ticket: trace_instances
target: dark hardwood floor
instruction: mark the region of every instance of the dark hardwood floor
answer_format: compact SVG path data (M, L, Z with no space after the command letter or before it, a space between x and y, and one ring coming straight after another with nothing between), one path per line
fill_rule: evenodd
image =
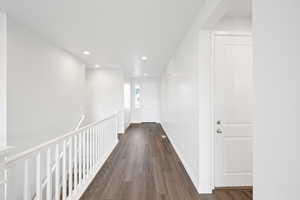
M199 196L199 200L252 200L253 198L252 189L217 189L219 190L215 190L213 194L209 195L201 195Z
M203 195L199 197L196 190L168 139L163 139L161 136L164 132L159 124L151 123L144 123L137 125L133 125L128 128L126 134L120 137L120 141L117 146L80 200L252 200L251 192L243 191L238 191L224 190L217 191L212 195Z

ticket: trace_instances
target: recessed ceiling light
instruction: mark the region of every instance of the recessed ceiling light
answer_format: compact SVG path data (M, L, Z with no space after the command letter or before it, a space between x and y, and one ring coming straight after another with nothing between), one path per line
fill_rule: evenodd
M141 57L142 60L147 60L149 58L146 56Z
M83 51L82 53L85 55L91 55L91 52L89 51Z
M96 68L100 68L100 65L96 64L95 67Z

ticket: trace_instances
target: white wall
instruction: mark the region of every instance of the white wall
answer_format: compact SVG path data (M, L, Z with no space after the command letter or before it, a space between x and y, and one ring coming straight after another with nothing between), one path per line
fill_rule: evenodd
M213 177L212 162L213 158L212 145L213 124L212 120L211 87L211 77L212 73L211 66L211 53L212 49L211 32L204 30L199 31L198 46L199 44L198 53L198 96L199 110L198 108L199 116L199 162L199 193L211 193L213 188Z
M124 129L126 130L129 126L131 122L131 118L132 104L132 90L131 79L129 77L125 77L124 84L125 86L125 84L129 87L129 91L125 91L125 87L124 90L124 99L125 97L125 92L126 94L131 99L127 99L129 102L128 108L125 107L125 98L124 101Z
M102 69L88 69L86 72L86 101L87 103L86 108L88 119L87 117L87 122L93 122L104 118L112 115L116 112L124 109L124 90L123 92L124 84L124 74L122 70L116 69L112 69L104 68Z
M251 21L249 18L231 17L225 17L228 7L227 1L223 0L213 0L206 2L200 10L198 15L183 40L180 44L165 71L162 81L162 123L163 127L169 136L186 169L198 190L199 193L211 193L213 188L213 168L212 164L213 156L212 131L213 123L212 119L211 90L211 73L212 31L251 32Z
M8 124L8 145L16 147L17 151L33 146L71 130L75 127L80 118L83 113L84 99L84 78L85 70L83 64L64 51L54 46L42 38L37 34L8 18L7 51L7 72Z
M230 31L242 33L251 33L252 31L252 22L251 18L245 17L239 17L229 16L225 16L218 21L213 28L213 30L218 31Z
M6 45L7 41L6 34L7 33L6 26L6 16L5 14L0 12L0 147L6 145L7 141L7 118L7 111L6 113L7 107L7 100L6 102L7 96L7 77L6 54Z
M199 193L212 193L212 166L211 125L210 82L211 70L210 66L211 56L211 31L206 29L216 24L226 12L226 2L223 0L213 0L205 2L183 40L178 47L166 70L162 79L162 123L163 127L169 136L186 169Z
M16 152L27 149L72 130L77 124L83 112L84 102L84 92L85 70L84 65L72 56L64 51L56 47L41 37L33 31L16 22L8 17L7 28L7 133L7 139L8 145L15 147ZM21 199L23 184L22 180L23 176L23 166L18 164L10 168L9 175L10 186L8 189L8 199ZM33 159L30 161L30 175L34 176L35 171ZM42 174L45 174L45 159L42 162ZM31 189L34 189L34 178L30 183Z
M160 111L161 103L160 92L161 82L160 77L135 77L137 78L132 78L132 98L131 96L132 104L131 121L135 123L146 122L160 122ZM140 108L136 108L135 103L135 85L139 85L141 87L140 98Z
M300 139L299 129L300 95L299 91L300 87L300 81L299 77L300 71L300 41L299 37L300 33L300 27L299 23L300 15L300 1L296 0L289 0L285 1L277 0L254 0L253 5L254 61L254 72L256 96L256 121L254 151L254 200L263 200L270 199L274 200L293 199L299 199L299 193L300 161L299 157L300 147L299 143Z
M199 135L198 112L198 43L198 37L197 32L190 32L183 41L168 65L162 79L162 89L161 93L162 97L162 117L161 122L164 129L168 135L176 151L179 155L187 171L196 187L198 188L199 182Z
M211 122L210 85L211 65L210 67L211 55L211 31L201 29L208 27L208 22L214 24L224 15L225 11L223 4L224 0L213 0L206 2L200 10L198 15L177 49L166 70L162 79L162 125L169 136L186 169L199 193L208 193L212 192L212 169ZM213 13L218 10L217 14Z

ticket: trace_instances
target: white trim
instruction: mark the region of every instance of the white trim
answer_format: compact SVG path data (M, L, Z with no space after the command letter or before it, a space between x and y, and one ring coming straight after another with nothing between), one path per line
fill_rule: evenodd
M214 37L217 36L252 36L252 33L250 32L232 31L213 31L212 34Z
M215 62L214 58L215 58L214 54L215 48L215 40L216 34L217 33L213 32L211 34L211 57L210 76L210 99L211 121L211 155L210 153L211 159L211 168L212 166L211 173L211 190L212 192L215 188L215 160L214 162L215 152L214 148L215 146L215 137L214 139L215 133L214 135L215 129L214 125L215 120L214 103L214 90L215 86L214 81L215 80L214 76Z
M171 145L174 149L174 150L180 159L180 160L182 164L182 165L186 171L193 184L197 190L198 194L199 193L199 189L198 185L199 183L197 182L200 182L196 179L194 178L196 177L193 172L188 166L187 163L182 155L179 150L180 149L175 147L177 147L176 143L174 143L172 139L171 140L171 136L170 138L167 133L164 129L162 123L161 125L163 130L165 134L166 134L169 141Z

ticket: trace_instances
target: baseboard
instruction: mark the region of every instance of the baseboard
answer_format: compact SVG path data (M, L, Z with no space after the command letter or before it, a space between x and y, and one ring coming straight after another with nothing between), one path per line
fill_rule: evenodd
M162 125L163 124L160 124L161 128L166 136L167 136L167 138L174 149L180 160L184 168L192 182L192 183L196 189L199 194L199 189L197 185L198 185L197 183L198 181L196 180L194 175L188 166L185 160L179 150L180 149L177 149L175 144L177 144L173 142L175 141L172 141L172 140L168 135L164 129Z
M213 190L253 190L253 186L235 186L233 187L217 187Z
M206 188L202 186L201 185L201 188L199 184L198 193L201 194L212 194L215 189L210 187L206 187Z

